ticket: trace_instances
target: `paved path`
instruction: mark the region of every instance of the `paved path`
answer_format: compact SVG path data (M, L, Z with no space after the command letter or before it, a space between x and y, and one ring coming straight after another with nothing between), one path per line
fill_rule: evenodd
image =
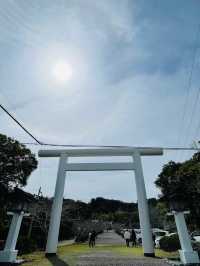
M96 244L99 245L97 244L110 245L125 245L125 243L124 239L113 231L109 231L107 233L105 230L105 232L99 235L96 240Z
M85 254L79 256L78 261L76 265L79 266L156 266L154 265L161 266L169 266L169 265L165 260L152 258L140 257L128 256L124 256L119 254L115 254L111 251L106 251L106 247L105 246L105 251L99 251L94 249L92 253ZM97 247L99 245L125 245L125 242L123 238L118 235L113 231L108 231L110 232L105 232L98 236L96 243Z
M110 251L98 251L100 252L95 252L91 254L87 254L79 256L78 261L76 265L79 266L157 266L169 266L169 265L165 260L161 259L154 258L138 257L131 256L127 257L114 254Z

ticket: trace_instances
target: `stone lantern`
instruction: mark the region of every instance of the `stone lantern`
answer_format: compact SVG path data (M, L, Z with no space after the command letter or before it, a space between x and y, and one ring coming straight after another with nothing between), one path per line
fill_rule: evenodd
M25 216L29 216L28 211L29 204L36 200L34 198L31 194L25 192L21 189L15 188L13 192L9 193L8 198L9 202L8 206L8 210L7 214L12 215L12 219L8 234L5 245L4 250L0 251L0 265L15 265L19 263L20 262L16 260L17 256L18 250L15 250L16 245L21 225L23 217Z
M174 198L170 200L170 210L173 211L181 212L186 211L187 208L185 202L179 198L178 200L178 198L176 199Z

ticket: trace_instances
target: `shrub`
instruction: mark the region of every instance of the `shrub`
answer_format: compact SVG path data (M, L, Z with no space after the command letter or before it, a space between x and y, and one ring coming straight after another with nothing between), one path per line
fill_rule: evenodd
M5 240L0 240L0 250L3 250L5 245Z
M30 238L25 237L21 237L18 239L17 246L17 250L19 250L19 255L30 253L36 250L37 249L37 245L35 241L36 240L34 240Z
M89 232L87 231L82 231L76 236L75 241L76 242L78 243L87 241L88 239Z
M200 259L200 243L195 241L193 242L192 240L192 246L194 250L198 253Z
M9 228L10 227L6 225L6 227L3 222L4 221L0 221L0 239L2 240L6 240L8 234Z
M170 236L166 236L162 238L161 237L160 244L160 248L165 251L170 252L175 251L179 249L180 249L180 242L178 236L178 234L175 234Z
M72 222L68 221L64 221L64 223L63 221L60 227L59 236L59 240L65 240L74 238L74 227Z

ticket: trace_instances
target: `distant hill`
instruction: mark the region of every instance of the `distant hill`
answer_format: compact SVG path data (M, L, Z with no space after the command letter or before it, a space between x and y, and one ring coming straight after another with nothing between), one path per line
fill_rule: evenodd
M96 219L100 220L118 222L127 223L131 220L134 220L137 224L139 221L137 203L129 203L118 200L111 199L107 199L100 197L91 199L90 203L86 203L81 201L75 201L71 199L64 199L62 217L65 218L84 220L91 219ZM153 214L151 210L155 210L157 204L160 200L153 198L148 200L150 208L150 213Z
M132 212L137 209L137 204L135 203L127 203L122 201L111 199L107 199L100 197L95 198L97 199L92 199L89 204L90 208L97 213L107 213L121 211L128 212Z
M137 203L130 203L112 199L106 199L102 197L92 198L89 204L81 201L76 201L72 199L64 199L63 202L62 217L62 221L84 221L89 220L110 221L127 225L131 223L135 226L139 226L139 219ZM150 213L151 219L153 226L157 226L163 223L163 215L161 211L161 206L159 203L159 199L152 198L147 200L150 208ZM49 221L52 202L52 197L51 199L40 197L38 203L33 208L32 214L37 208L37 217L41 216L45 216L48 224L48 220Z

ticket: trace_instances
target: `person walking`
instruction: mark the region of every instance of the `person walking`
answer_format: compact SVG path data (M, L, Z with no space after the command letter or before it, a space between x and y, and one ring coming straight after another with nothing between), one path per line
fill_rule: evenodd
M124 238L126 242L126 246L129 247L130 239L131 235L128 229L127 229L124 234Z
M92 247L92 242L91 238L92 232L89 232L88 237L89 248L90 247Z
M136 245L136 234L134 230L135 229L132 229L131 234L131 240L130 240L132 243L132 247Z
M155 243L156 237L154 233L152 233L152 237L154 245L155 247Z
M93 231L89 233L89 247L94 247L95 246L96 234L95 230L93 230Z

